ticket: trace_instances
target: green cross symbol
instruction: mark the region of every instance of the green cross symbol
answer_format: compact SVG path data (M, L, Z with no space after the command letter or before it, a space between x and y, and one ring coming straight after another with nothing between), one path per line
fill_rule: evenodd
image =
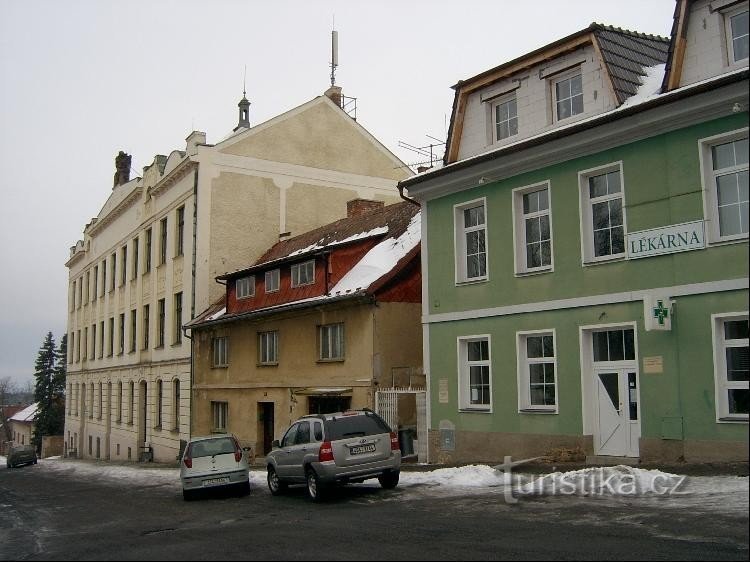
M668 318L669 314L669 309L665 308L662 300L658 300L657 305L653 310L653 316L658 319L658 323L663 326L665 318Z

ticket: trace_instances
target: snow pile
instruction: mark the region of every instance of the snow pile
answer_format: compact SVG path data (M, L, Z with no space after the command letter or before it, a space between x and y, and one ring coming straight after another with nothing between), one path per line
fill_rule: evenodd
M422 485L462 488L474 488L503 486L504 474L489 466L483 465L471 465L455 468L445 468L422 472L401 472L399 486Z
M411 220L405 232L397 238L389 238L382 241L370 250L331 290L331 295L343 294L360 289L365 289L394 268L396 264L414 248L420 242L421 230L421 213L417 213Z
M661 88L665 72L665 64L660 64L655 66L644 68L646 74L637 90L635 94L627 99L619 108L624 108L633 105L639 104L656 97L661 94Z
M647 470L621 465L620 466L591 468L566 472L556 472L546 475L526 484L520 485L518 491L519 495L539 495L618 496L669 495L681 492L686 477L656 470Z

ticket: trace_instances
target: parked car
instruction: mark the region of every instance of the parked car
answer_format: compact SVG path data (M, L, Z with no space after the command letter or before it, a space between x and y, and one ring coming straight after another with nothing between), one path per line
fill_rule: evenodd
M8 468L12 468L27 464L37 464L36 448L32 445L15 445L10 448L7 457L6 464Z
M250 492L249 479L249 464L245 452L234 435L226 434L219 434L208 436L192 438L186 446L180 464L180 475L183 491L183 498L187 501L191 500L199 490L230 486L236 488L242 496Z
M290 484L305 483L309 497L315 502L324 498L329 487L337 484L360 483L368 479L377 478L383 488L390 489L396 487L399 481L401 458L398 437L380 416L374 412L364 409L329 414L304 416L291 425L280 442L273 441L273 449L267 456L267 482L272 495L282 494Z

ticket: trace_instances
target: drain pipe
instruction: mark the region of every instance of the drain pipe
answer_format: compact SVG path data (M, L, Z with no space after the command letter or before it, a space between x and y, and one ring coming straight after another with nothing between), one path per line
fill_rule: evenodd
M416 200L404 195L404 187L400 184L397 185L400 197L404 200L409 202L421 208L421 204Z

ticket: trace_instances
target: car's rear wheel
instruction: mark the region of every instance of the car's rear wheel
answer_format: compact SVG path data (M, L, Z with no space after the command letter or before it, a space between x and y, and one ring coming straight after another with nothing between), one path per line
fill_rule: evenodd
M325 489L314 469L308 468L306 472L307 490L309 498L315 502L319 502L323 500L325 496Z
M273 466L269 466L267 474L267 481L269 489L272 495L276 496L285 493L287 489L287 484L280 481L275 469Z
M385 489L392 489L397 486L399 481L400 471L389 471L379 476L378 479L381 485Z

